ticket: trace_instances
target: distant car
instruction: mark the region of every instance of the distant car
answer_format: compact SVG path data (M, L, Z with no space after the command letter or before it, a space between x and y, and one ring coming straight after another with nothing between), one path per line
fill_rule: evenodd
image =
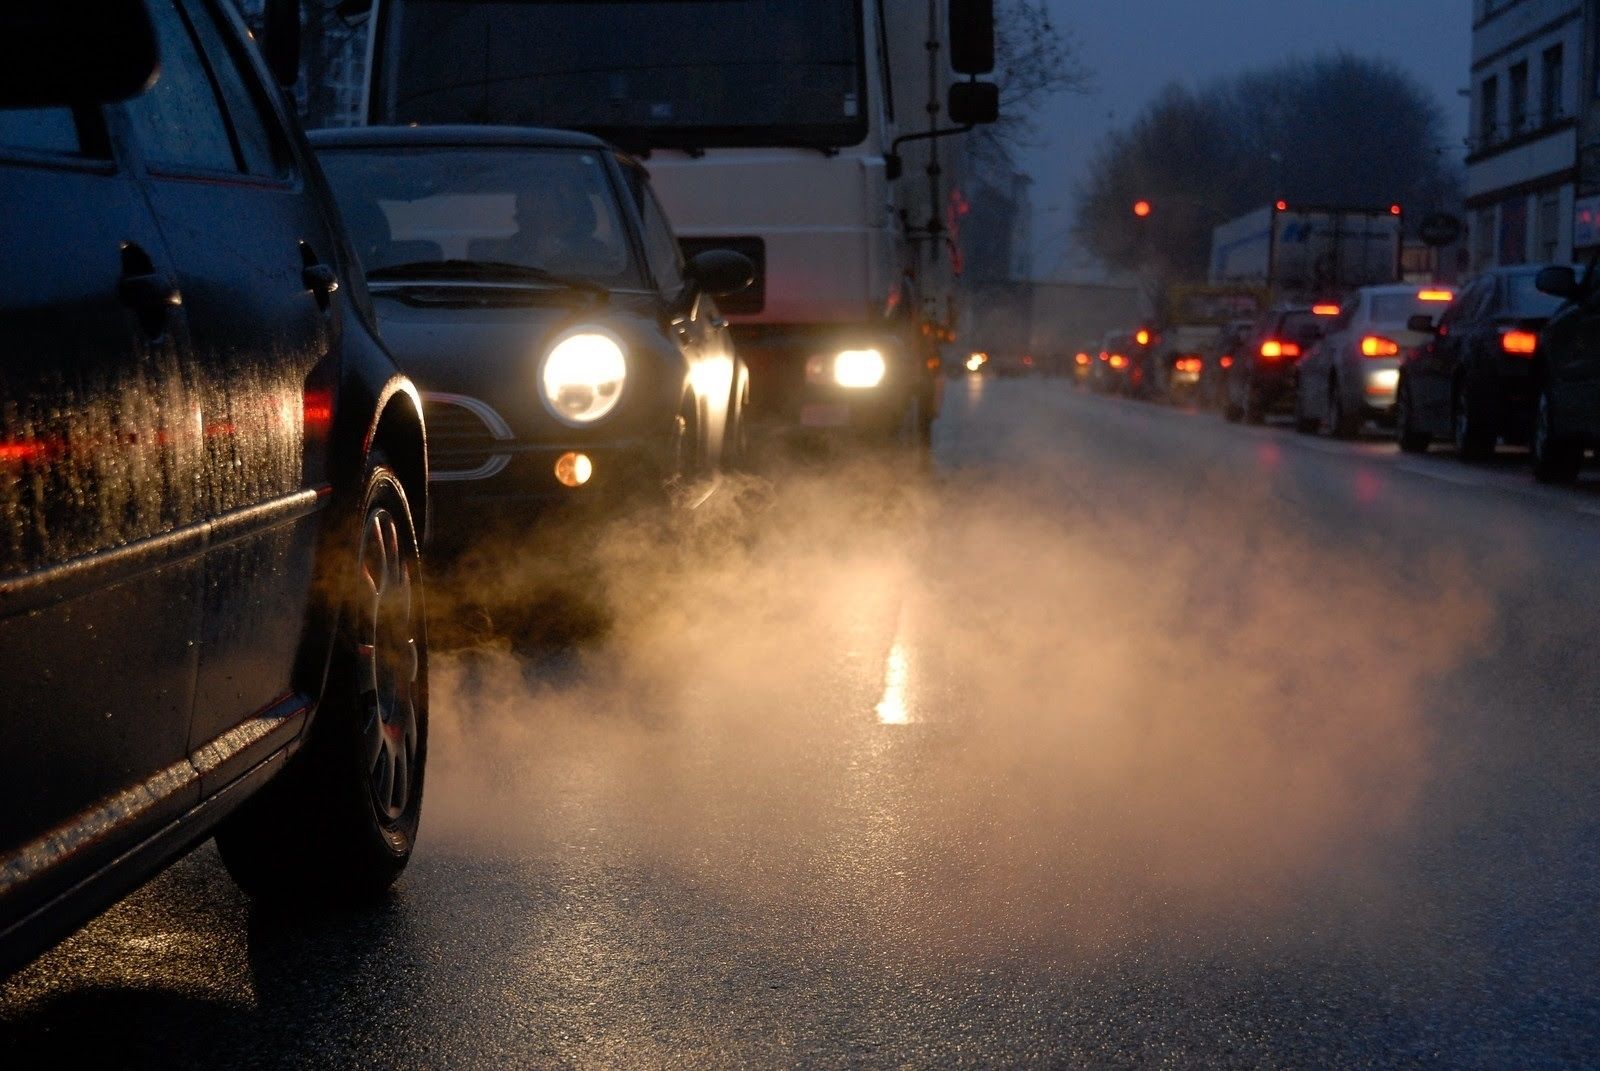
M312 137L363 259L382 334L402 367L420 386L429 421L432 474L441 515L435 533L442 551L463 546L500 527L519 528L561 505L603 512L620 497L702 477L740 453L749 383L712 299L747 286L755 269L741 253L710 249L683 263L676 238L639 163L590 135L537 129L438 126L318 130Z
M1228 376L1228 390L1224 406L1224 417L1233 422L1260 423L1268 414L1292 410L1297 382L1299 363L1306 351L1323 337L1329 322L1339 311L1337 305L1282 305L1272 308L1256 323Z
M1139 348L1133 331L1109 332L1103 339L1091 379L1091 384L1098 392L1108 394L1126 394L1130 392L1129 382L1133 369L1133 356Z
M40 62L0 70L0 237L0 681L0 972L18 965L214 832L225 867L249 894L293 910L382 893L405 867L417 836L428 744L427 663L419 540L429 501L420 399L368 327L371 313L322 173L232 3L221 0L98 0L95 33L84 33L82 5L14 4L0 8L4 47ZM290 51L275 34L261 42L283 73Z
M1206 354L1206 366L1202 373L1200 397L1204 406L1215 409L1223 408L1228 398L1229 382L1243 349L1254 331L1254 321L1240 320L1221 328Z
M1600 449L1600 292L1597 287L1597 261L1592 261L1584 272L1565 266L1551 266L1541 271L1535 280L1541 293L1564 304L1554 313L1539 336L1536 363L1534 418L1531 440L1534 476L1543 483L1567 483L1579 476L1587 450Z
M1417 330L1410 324L1415 316L1426 320L1441 311L1456 296L1449 287L1407 285L1364 286L1351 294L1331 322L1326 336L1308 351L1299 364L1294 414L1296 429L1307 434L1324 428L1333 437L1353 438L1368 420L1393 423L1402 364L1435 338L1431 330Z
M1453 442L1460 457L1475 460L1493 453L1501 437L1512 443L1528 443L1532 430L1539 365L1539 332L1562 302L1537 290L1538 265L1494 269L1477 278L1442 312L1429 345L1407 356L1401 366L1396 434L1403 449L1419 453L1435 440Z

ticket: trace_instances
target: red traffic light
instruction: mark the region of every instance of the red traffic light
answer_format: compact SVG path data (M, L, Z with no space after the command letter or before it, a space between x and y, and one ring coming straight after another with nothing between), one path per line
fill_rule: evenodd
M1132 209L1135 216L1141 218L1148 218L1152 213L1152 204L1147 200L1139 200L1133 204Z

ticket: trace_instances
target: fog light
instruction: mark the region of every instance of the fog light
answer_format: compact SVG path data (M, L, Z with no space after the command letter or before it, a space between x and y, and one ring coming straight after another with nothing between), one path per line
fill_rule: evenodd
M589 457L583 453L567 452L559 457L553 470L559 482L570 489L585 485L591 478L593 471L593 465Z

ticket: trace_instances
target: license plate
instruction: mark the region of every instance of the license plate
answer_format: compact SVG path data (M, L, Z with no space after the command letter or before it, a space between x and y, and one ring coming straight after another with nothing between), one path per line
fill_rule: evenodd
M847 425L849 418L849 409L845 404L834 403L832 404L806 404L802 407L800 421L802 427L811 428L832 428Z

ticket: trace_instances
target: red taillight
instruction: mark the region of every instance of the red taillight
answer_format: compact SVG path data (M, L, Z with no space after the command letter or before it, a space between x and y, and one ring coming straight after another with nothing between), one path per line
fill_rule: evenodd
M17 464L44 460L48 454L48 448L42 443L37 441L24 440L0 442L0 463Z
M1128 366L1128 360L1123 354L1110 354L1109 362L1112 368L1117 369L1122 369Z
M1363 357L1372 358L1382 358L1397 357L1400 352L1400 346L1392 340L1379 336L1366 336L1361 341L1360 346Z
M1340 311L1340 306L1331 303L1314 305L1312 311L1314 315L1323 316L1337 316Z
M1203 363L1199 357L1182 357L1175 361L1174 366L1176 371L1184 373L1198 373L1202 371Z
M1230 355L1225 355L1220 358L1219 364L1224 370L1232 367L1234 363L1234 358Z
M1146 329L1139 329L1136 333L1135 340L1139 346L1146 346L1150 344L1152 337L1151 332Z
M1298 343L1274 339L1270 339L1263 342L1260 349L1260 356L1266 359L1295 358L1301 356L1301 348Z
M1031 367L1034 363L1033 357L1030 355L1024 355L1021 359L1022 366Z
M1075 363L1080 366L1085 366L1091 363L1091 358L1087 353L1081 352L1075 355Z
M1502 347L1505 353L1521 356L1530 356L1536 353L1538 341L1537 335L1533 332L1518 330L1511 330L1502 335Z

